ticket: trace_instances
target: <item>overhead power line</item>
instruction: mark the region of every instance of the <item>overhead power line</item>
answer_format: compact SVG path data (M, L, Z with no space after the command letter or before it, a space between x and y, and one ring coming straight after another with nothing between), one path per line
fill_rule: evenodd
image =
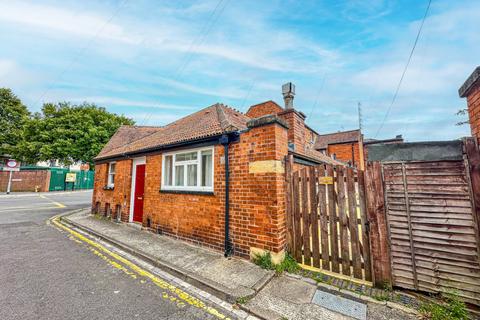
M193 57L193 52L197 47L201 46L216 23L228 4L229 0L219 0L214 9L205 23L197 37L192 41L188 49L184 55L183 63L179 66L172 75L172 79L178 80L185 70L191 61ZM149 120L154 113L150 112L144 118L141 125L145 125Z
M316 107L319 101L319 99L324 87L327 74L326 75L326 71L323 75L323 78L320 86L315 99L314 104L313 104L308 117L308 118L312 119L311 118Z
M385 115L374 137L375 138L376 138L382 129L386 121L395 102L399 91L407 70L411 61L412 57L418 42L420 36L427 16L431 5L432 0L429 0L428 3L425 13L422 20L418 31L411 51L408 59L397 86L394 95Z
M68 65L55 77L53 81L52 80L46 89L36 101L35 100L34 106L37 106L38 104L46 95L53 87L54 83L62 78L63 76L80 58L90 46L93 42L103 31L108 24L110 24L112 20L116 17L120 10L123 6L128 0L122 0L113 13L97 31L80 50L79 49Z

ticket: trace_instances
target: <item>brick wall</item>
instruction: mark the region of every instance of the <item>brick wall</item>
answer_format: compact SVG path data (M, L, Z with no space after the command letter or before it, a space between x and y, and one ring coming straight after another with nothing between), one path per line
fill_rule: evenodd
M256 118L261 117L266 115L277 114L285 110L276 103L272 101L267 101L265 102L251 106L247 112L246 115L251 118Z
M50 170L21 170L23 171L13 172L12 176L11 191L14 192L36 192L34 191L43 192L49 192L50 174ZM0 171L0 192L6 192L10 173L5 171Z
M230 215L231 235L236 255L248 256L253 247L278 253L284 249L286 240L285 211L285 195L284 166L283 161L288 152L287 131L283 125L274 121L270 123L255 123L248 131L241 134L238 142L232 143L229 147L230 175ZM146 155L146 169L143 225L149 217L152 230L159 230L164 234L217 249L222 251L224 245L225 171L223 146L217 145L214 150L214 195L168 193L160 190L161 182L162 154ZM102 213L107 202L113 209L116 204L126 203L122 210L122 221L128 221L129 200L131 177L131 160L117 161L115 184L114 190L103 190L106 184L108 163L96 165L96 170L93 203L100 202L100 210ZM126 185L122 181L122 177L126 178Z
M334 154L336 155L336 159L347 163L349 161L353 163L359 168L362 160L360 156L360 150L359 145L356 141L355 143L333 144L328 146L327 150L327 154L331 156Z
M92 209L95 210L96 202L100 202L99 213L105 214L106 205L109 204L115 219L115 209L117 205L121 205L121 217L122 221L128 221L129 217L130 201L131 175L132 162L131 158L126 160L116 161L116 166L115 185L113 190L106 190L104 189L107 184L107 179L108 163L98 164L95 167L95 177L92 204Z
M480 84L476 84L474 88L470 89L470 93L467 97L467 101L469 118L470 125L472 136L480 138Z
M281 118L287 123L288 127L288 142L295 144L295 152L301 153L305 153L305 141L307 140L306 133L307 130L305 126L305 117L297 111L293 109L289 109L282 112L277 115Z

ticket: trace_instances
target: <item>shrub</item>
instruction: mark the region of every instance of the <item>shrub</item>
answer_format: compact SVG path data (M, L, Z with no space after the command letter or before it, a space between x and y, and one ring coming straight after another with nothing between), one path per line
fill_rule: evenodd
M284 272L295 273L300 269L298 264L291 255L287 253L284 260L279 264L275 265L272 261L272 258L270 252L267 252L261 255L257 255L253 258L253 262L261 267L261 268L269 270L275 270L278 275Z
M442 320L464 320L469 319L469 315L465 303L461 301L457 294L453 293L448 293L443 296L445 303L440 303L442 304L432 302L424 304L420 307L420 313L423 319Z

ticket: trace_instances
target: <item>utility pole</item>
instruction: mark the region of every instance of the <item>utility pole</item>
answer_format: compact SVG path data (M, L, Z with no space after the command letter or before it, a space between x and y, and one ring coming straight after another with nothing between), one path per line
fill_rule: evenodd
M11 190L12 175L13 171L10 171L9 174L8 184L7 187L6 194L9 194Z
M358 102L358 118L360 132L362 129L362 115L361 102Z

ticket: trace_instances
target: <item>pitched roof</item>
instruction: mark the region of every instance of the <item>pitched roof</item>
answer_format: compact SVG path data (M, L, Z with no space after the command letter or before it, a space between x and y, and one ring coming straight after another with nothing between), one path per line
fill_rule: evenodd
M326 149L328 145L333 144L338 144L343 143L354 142L358 141L361 134L360 129L355 129L357 130L344 131L328 134L318 135L317 140L315 144L315 149L319 150L320 149Z
M192 141L199 139L217 135L224 133L237 131L246 129L246 122L251 119L240 112L222 104L217 103L162 127L151 127L129 126L122 126L97 156L94 160L99 160L124 154L162 147L181 142Z
M305 155L308 157L320 162L333 165L345 165L345 163L335 159L320 152L316 150L305 150Z

